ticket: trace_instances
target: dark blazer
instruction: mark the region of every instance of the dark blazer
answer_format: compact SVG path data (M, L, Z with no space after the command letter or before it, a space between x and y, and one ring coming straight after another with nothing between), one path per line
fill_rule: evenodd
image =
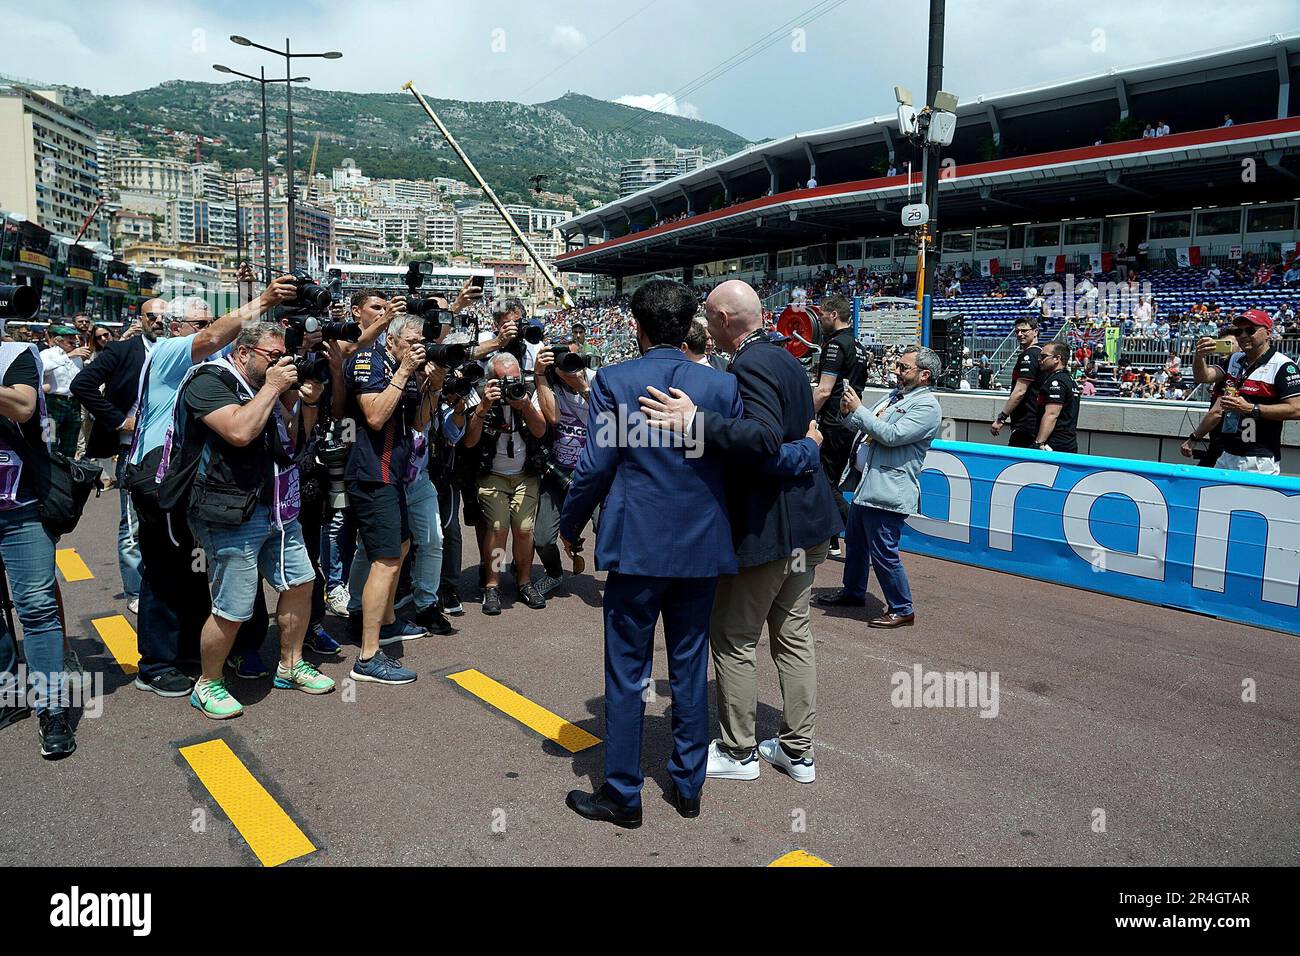
M722 457L706 447L685 447L668 432L649 429L638 401L651 385L665 392L674 386L689 394L697 406L723 422L740 416L742 409L737 379L693 362L677 348L654 348L638 359L600 368L593 382L590 397L587 441L572 478L560 518L560 533L568 542L576 539L598 505L602 505L595 554L598 569L633 575L672 578L704 578L737 572L726 508ZM617 441L620 422L627 431L628 441Z
M785 348L760 340L744 349L732 360L729 372L738 381L743 408L743 418L726 417L701 406L696 418L702 440L710 452L721 452L727 459L726 486L737 561L744 568L790 557L797 548L808 549L842 533L843 527L830 485L821 469L788 476L774 474L764 464L780 454L784 444L802 441L815 415L809 378L803 367Z
M140 376L146 356L144 337L138 335L129 339L110 342L73 380L70 387L72 393L94 419L86 450L87 458L106 458L117 454L120 446L120 428L137 400Z

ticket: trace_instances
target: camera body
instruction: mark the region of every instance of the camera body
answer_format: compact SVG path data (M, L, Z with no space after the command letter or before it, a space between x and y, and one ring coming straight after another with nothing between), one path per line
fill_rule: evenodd
M508 401L520 401L528 398L528 390L521 376L507 376L500 379L499 383L503 400Z
M467 395L485 375L482 369L476 362L469 362L450 372L444 380L443 389L444 395L452 399Z
M294 359L293 366L297 373L299 382L314 381L323 383L329 380L330 376L329 363L327 359L309 356L299 356Z
M343 424L336 421L325 435L316 445L316 458L319 465L326 470L328 476L326 502L328 508L336 511L348 507L344 474L350 451L350 444L344 441L342 435Z

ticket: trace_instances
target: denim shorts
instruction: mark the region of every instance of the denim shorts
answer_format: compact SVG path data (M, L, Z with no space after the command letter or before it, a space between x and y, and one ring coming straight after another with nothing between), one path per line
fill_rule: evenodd
M236 526L212 525L192 517L190 521L205 564L212 600L212 614L229 621L242 622L252 618L255 599L261 580L265 579L275 591L282 593L294 587L312 582L315 575L297 519L287 522L282 532L271 523L269 508L260 504L247 522Z

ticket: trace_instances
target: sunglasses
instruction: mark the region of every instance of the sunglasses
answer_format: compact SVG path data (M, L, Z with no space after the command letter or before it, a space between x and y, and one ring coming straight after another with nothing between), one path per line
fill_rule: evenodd
M900 371L904 371L918 367L901 361L895 364L895 369Z
M252 346L251 351L264 355L268 363L273 365L279 362L287 353L281 350L267 350Z
M1257 328L1262 328L1262 326L1249 325L1251 326L1241 326L1233 327L1232 334L1237 337L1248 337L1254 334Z

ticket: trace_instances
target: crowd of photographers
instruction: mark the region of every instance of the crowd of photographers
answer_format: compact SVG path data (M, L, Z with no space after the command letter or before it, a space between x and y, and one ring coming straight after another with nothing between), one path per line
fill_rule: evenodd
M239 681L271 677L275 688L327 694L335 685L310 662L344 652L324 625L327 612L347 618L346 634L357 646L350 677L385 684L411 683L417 676L383 651L393 643L454 631L450 618L465 613L458 591L462 556L460 513L478 538L481 612L500 615L502 579L513 579L517 604L539 610L563 580L558 518L572 471L586 439L586 398L597 360L578 329L549 336L515 298L483 303L482 286L470 281L452 300L436 295L361 290L341 302L303 273L278 277L254 299L215 319L201 299L147 301L141 308L140 334L109 343L98 361L65 371L24 342L6 341L0 351L0 548L24 637L22 662L11 630L0 625L0 727L37 712L42 755L58 759L76 748L69 689L81 667L68 647L54 568L55 529L40 498L52 470L71 467L74 441L45 381L94 418L85 460L118 458L119 554L124 593L136 619L139 662L134 687L165 697L185 697L208 718L223 719L240 714ZM263 585L274 591L280 659L264 662L260 654L271 622ZM568 546L573 573L583 573L585 562L578 542Z

